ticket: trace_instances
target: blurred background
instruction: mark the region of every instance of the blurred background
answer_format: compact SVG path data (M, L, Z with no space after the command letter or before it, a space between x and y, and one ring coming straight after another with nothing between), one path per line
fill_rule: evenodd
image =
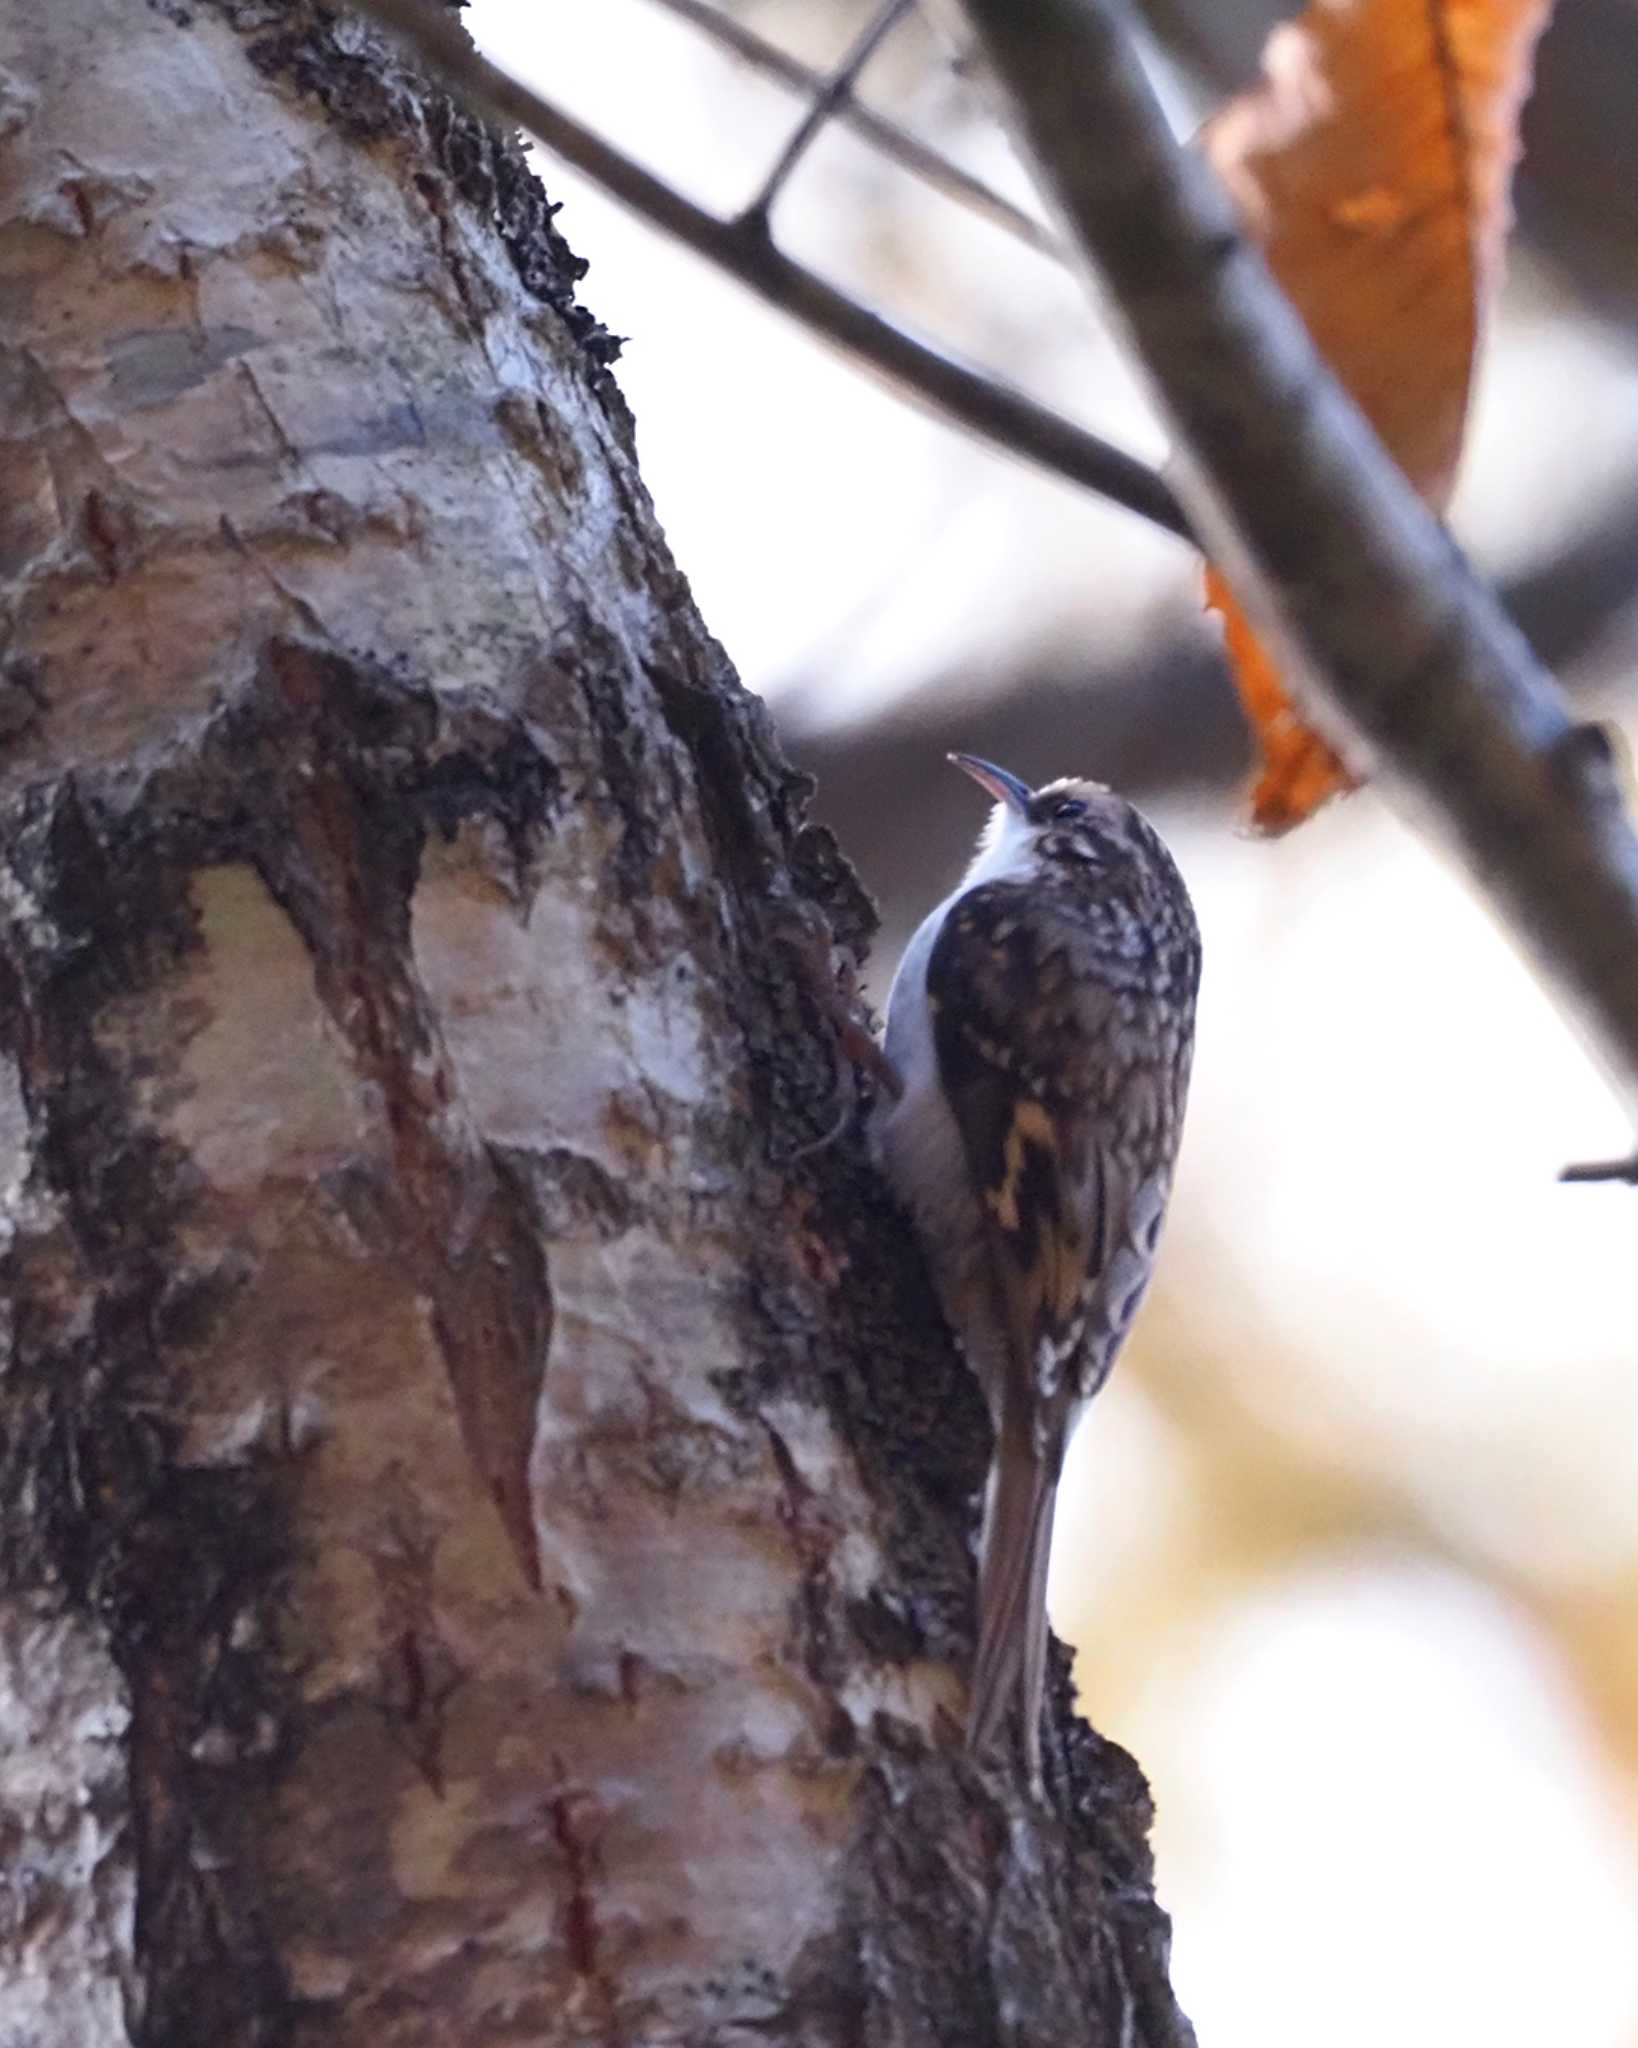
M1142 1759L1158 1798L1159 1891L1176 1918L1175 1982L1207 2048L1638 2045L1638 1193L1554 1183L1563 1163L1630 1150L1630 1132L1577 1044L1441 855L1367 791L1272 845L1240 827L1248 752L1190 550L1136 519L926 420L550 161L541 168L572 246L592 263L585 301L628 344L617 373L636 414L644 474L707 620L773 713L885 915L877 997L907 928L954 878L982 819L972 787L941 764L951 745L990 755L1029 778L1088 771L1139 798L1173 843L1197 897L1208 953L1191 1121L1159 1278L1135 1338L1076 1446L1051 1593L1093 1719ZM1638 4L1576 0L1546 33L1527 127L1510 282L1486 352L1456 526L1588 715L1631 722L1638 610ZM784 247L1151 461L1166 441L1110 333L1051 259L960 208L833 124L778 208ZM696 197L728 213L750 198L802 110L791 92L652 0L477 0L469 19L492 54ZM914 19L870 63L860 97L1027 207L1029 188L974 86ZM1148 55L1181 130L1251 74L1274 10L1262 0L1148 0ZM811 67L833 64L870 12L849 0L720 0L735 21Z

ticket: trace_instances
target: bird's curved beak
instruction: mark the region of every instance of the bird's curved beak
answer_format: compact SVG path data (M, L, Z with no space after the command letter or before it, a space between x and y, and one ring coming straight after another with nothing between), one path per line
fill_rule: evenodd
M1029 786L1016 776L982 758L959 752L951 752L946 758L953 764L959 767L999 802L1003 802L1021 816L1025 813L1033 795Z

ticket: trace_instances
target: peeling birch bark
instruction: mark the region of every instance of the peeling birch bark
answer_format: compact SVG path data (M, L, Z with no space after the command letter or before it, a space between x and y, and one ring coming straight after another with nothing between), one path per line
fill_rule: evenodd
M214 0L190 8L18 0L0 28L0 1109L0 2048L181 2044L1186 2042L1149 1882L1147 1791L1131 1762L1070 1717L1062 1668L1048 1812L962 1758L956 1735L970 1634L969 1526L985 1426L907 1238L851 1138L804 1155L837 1114L835 1022L806 962L860 951L871 911L693 609L643 493L605 339L572 297L578 271L523 163L352 22L304 0Z

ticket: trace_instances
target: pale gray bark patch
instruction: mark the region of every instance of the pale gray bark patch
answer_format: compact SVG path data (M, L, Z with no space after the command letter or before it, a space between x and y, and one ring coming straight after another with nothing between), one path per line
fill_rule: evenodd
M417 176L423 196L438 209L437 174L441 173L479 217L492 222L524 288L560 313L593 370L596 388L617 424L629 433L629 416L613 378L597 374L617 358L621 345L576 298L575 288L588 269L552 223L556 210L514 142L503 140L441 92L427 91L423 81L399 74L387 45L358 22L301 0L203 0L245 35L248 59L265 75L320 101L338 131L366 144L395 136L427 150L432 161ZM444 249L465 289L471 287L458 236L450 234Z
M130 408L169 403L207 379L224 364L266 344L268 338L244 327L229 326L213 330L132 330L118 337L105 354L113 396Z
M134 1872L122 1825L129 1715L124 1685L99 1631L82 1618L52 1613L27 1598L0 1599L0 2048L31 2048L44 2039L76 2039L89 2048L115 2048L126 2041L125 2001L136 1989L133 1953Z

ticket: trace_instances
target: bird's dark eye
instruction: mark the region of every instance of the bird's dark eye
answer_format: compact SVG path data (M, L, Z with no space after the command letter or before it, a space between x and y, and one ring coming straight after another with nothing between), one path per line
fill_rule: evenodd
M1076 799L1062 799L1054 805L1051 814L1053 821L1067 821L1086 816L1087 807L1084 801Z

